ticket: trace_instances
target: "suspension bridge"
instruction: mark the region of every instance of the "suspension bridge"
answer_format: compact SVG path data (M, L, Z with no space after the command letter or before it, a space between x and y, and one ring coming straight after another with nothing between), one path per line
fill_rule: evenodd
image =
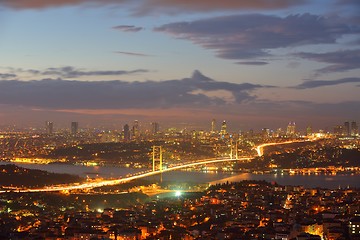
M16 188L9 190L4 190L0 191L0 193L9 192L54 192L67 191L89 189L97 188L107 186L111 186L120 184L134 180L143 178L167 172L193 167L200 165L212 164L217 163L233 161L250 161L255 157L238 157L238 147L237 142L235 145L231 144L230 147L230 153L228 157L216 158L205 159L189 162L172 165L164 168L163 163L163 151L161 146L153 146L152 161L152 169L145 171L122 177L115 179L107 179L90 182L66 184L62 185L48 186L40 188L34 188L22 189ZM288 142L274 143L268 143L262 144L254 148L257 152L258 156L262 156L264 147L273 145L286 144L292 143L295 141L286 141Z

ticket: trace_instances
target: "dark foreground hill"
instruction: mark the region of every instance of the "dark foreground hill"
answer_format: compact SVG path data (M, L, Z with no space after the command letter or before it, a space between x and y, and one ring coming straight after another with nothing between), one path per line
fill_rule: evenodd
M40 170L28 169L16 166L17 165L10 164L6 165L0 165L0 187L6 186L21 187L42 187L47 185L60 184L79 182L83 182L83 178L75 175L65 174L52 173Z

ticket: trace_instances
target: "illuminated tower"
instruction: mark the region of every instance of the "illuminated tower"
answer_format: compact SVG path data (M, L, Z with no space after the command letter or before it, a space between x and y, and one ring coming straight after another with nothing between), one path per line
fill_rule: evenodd
M158 171L159 169L162 173L163 167L163 155L162 146L153 146L153 158L152 156L153 164L153 171L156 171L156 162L159 162L158 167Z
M46 126L46 130L47 134L51 135L52 133L53 135L53 122L47 121L45 122Z
M222 123L221 128L221 135L225 135L227 132L227 125L225 119Z
M354 121L352 122L351 123L351 128L350 130L351 136L357 136L358 134L358 127L356 122Z
M130 139L130 129L128 124L125 124L123 128L124 140L125 141L129 141Z
M307 136L313 135L312 134L312 127L310 126L309 125L306 129Z
M338 136L340 136L344 135L344 126L342 125L338 125L334 127L334 134Z
M134 138L136 139L138 138L140 134L139 129L139 122L140 121L136 120L135 119L134 124L132 129Z
M71 133L72 135L76 135L78 132L78 122L71 122Z
M211 123L211 133L215 133L216 129L216 121L214 118Z
M152 134L155 135L159 132L159 123L155 122L153 122L152 124L151 122L152 128Z
M269 128L263 128L262 131L262 137L265 138L269 138L271 134L271 132Z
M344 125L344 135L346 136L350 136L350 132L351 134L350 129L350 122L345 122Z
M289 136L294 136L296 132L296 126L295 122L289 122L288 127L287 125L287 130L286 135Z

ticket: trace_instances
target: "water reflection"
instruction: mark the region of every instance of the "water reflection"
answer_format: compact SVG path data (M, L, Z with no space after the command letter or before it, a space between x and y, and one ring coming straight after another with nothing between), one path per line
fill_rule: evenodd
M340 187L344 188L348 186L353 187L360 188L360 175L331 175L331 177L328 175L298 175L276 174L227 173L221 172L214 172L208 173L202 172L180 171L175 171L171 172L162 173L162 181L183 182L208 183L217 184L215 183L235 182L245 180L265 180L269 182L276 182L282 185L301 185L305 187L315 187L332 188L332 189ZM124 168L108 166L81 166L62 164L23 164L19 163L15 165L27 168L34 169L38 169L56 173L64 173L75 174L84 177L92 177L115 178L142 171L143 169ZM155 176L147 178L148 179L155 182L160 182L160 176Z

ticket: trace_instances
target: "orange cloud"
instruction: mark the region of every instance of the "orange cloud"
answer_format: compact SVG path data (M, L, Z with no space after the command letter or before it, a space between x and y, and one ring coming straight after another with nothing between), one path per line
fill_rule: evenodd
M301 4L305 2L305 0L290 1L286 0L268 1L270 0L220 0L187 1L181 0L143 0L136 8L138 12L147 13L165 9L177 11L181 10L196 11L213 11L222 10L245 9L279 9ZM0 5L4 5L8 7L19 9L28 8L44 8L62 6L70 5L89 4L103 5L110 4L121 4L126 2L128 3L133 2L128 0L30 0L0 0Z
M305 0L294 1L282 0L273 1L265 0L227 0L213 0L195 1L173 0L149 0L144 2L143 6L140 8L142 13L151 12L164 9L173 10L173 12L178 12L179 10L196 11L214 11L223 10L246 9L280 9L290 7L290 6L304 4Z
M167 109L155 108L150 109L66 109L54 110L57 112L75 113L79 114L96 115L123 115L132 116L136 115L136 116L160 118L167 117L165 118L178 117L186 117L190 116L202 118L207 115L211 116L211 111L206 109L198 109L176 108Z
M108 4L121 3L127 1L125 0L73 0L30 0L32 1L26 0L1 0L0 5L4 5L8 7L19 9L34 8L43 8L54 7L70 5L89 4L103 4L101 5Z

